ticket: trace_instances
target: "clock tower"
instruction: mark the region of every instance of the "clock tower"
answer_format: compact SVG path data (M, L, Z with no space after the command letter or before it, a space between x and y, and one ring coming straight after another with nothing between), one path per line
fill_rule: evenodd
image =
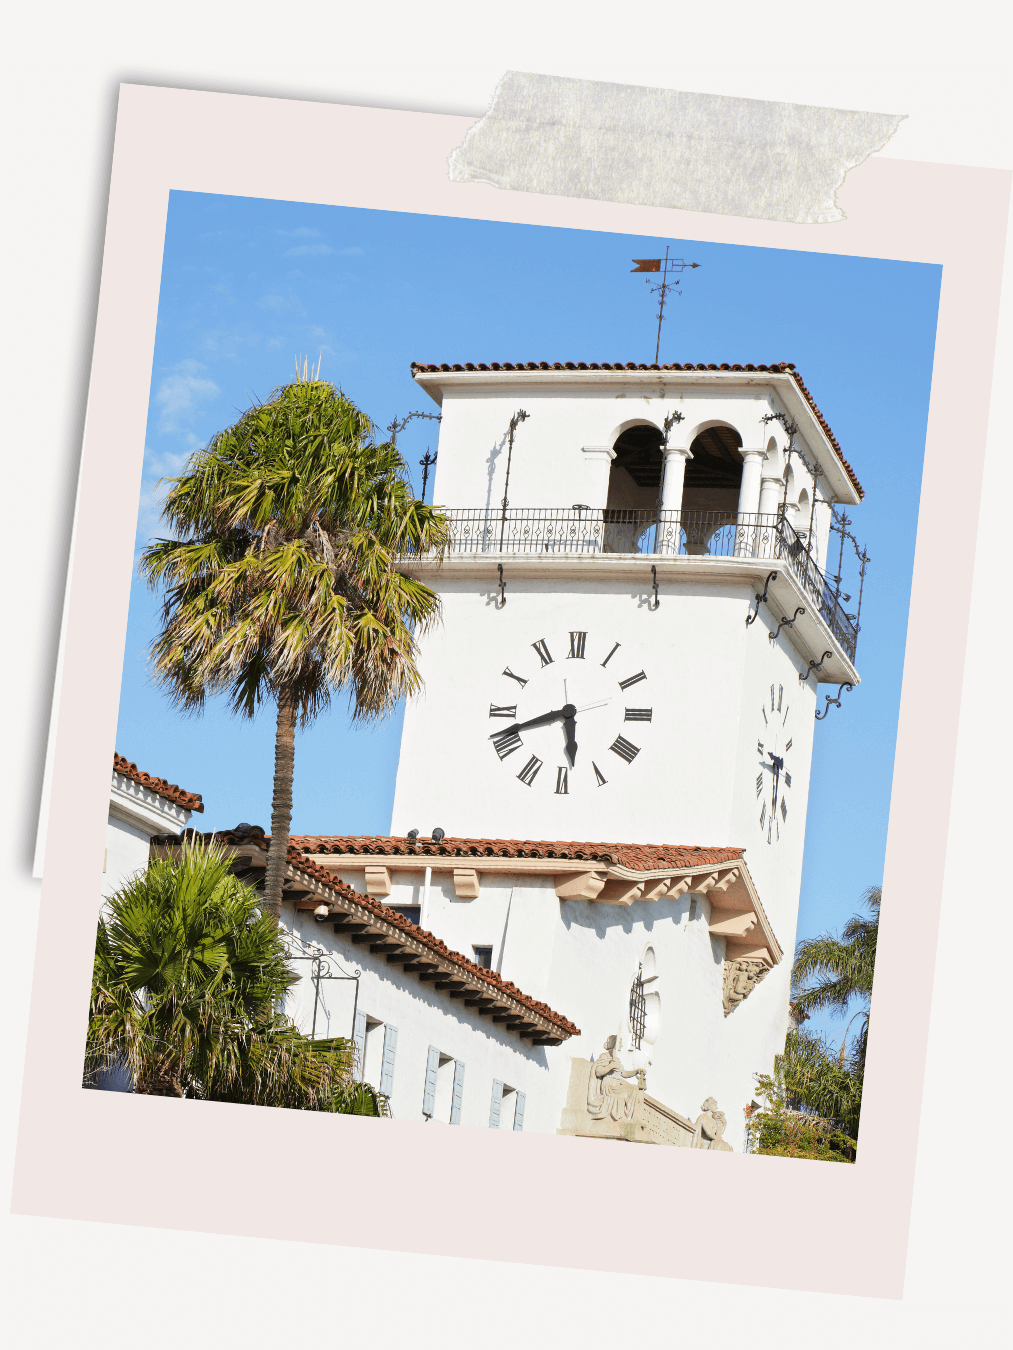
M415 365L413 379L442 409L434 498L449 514L453 535L443 562L415 561L410 569L441 595L444 623L420 643L424 694L406 710L391 833L438 825L458 837L741 847L771 922L789 951L796 924L818 683L856 685L857 616L845 613L831 549L834 504L857 505L863 490L794 366L617 366L542 362L523 365Z

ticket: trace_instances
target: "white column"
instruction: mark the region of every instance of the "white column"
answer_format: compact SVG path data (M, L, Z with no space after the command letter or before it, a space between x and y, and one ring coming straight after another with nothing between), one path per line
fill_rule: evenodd
M774 557L776 549L776 517L782 498L784 484L782 478L764 473L761 479L758 511L761 518L760 527L757 533L755 557Z
M688 448L665 447L661 488L661 511L668 513L681 513L687 460L693 457ZM658 551L676 553L680 552L680 519L667 516L660 527L661 538L658 543Z
M738 505L738 527L735 552L737 556L752 556L755 539L755 521L749 518L754 517L758 509L760 493L762 462L765 456L764 449L742 449L743 464Z

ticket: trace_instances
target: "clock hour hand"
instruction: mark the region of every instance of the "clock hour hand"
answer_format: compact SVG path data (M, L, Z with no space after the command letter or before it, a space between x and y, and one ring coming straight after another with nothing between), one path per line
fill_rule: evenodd
M571 716L564 719L563 726L566 737L565 752L571 768L575 766L575 761L577 749L577 743L575 737L575 717Z

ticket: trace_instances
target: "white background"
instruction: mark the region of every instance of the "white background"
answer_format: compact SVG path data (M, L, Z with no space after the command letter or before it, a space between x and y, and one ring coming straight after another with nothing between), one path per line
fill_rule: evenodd
M40 887L30 876L96 301L117 88L120 81L480 116L507 68L910 115L885 152L893 157L1012 168L1005 5L974 0L961 6L893 0L772 7L730 0L709 6L644 0L633 9L599 1L490 4L389 0L381 6L310 0L288 7L251 0L178 0L172 5L56 0L46 6L21 6L5 23L4 125L4 345L3 536L5 548L4 981L4 1193L8 1195ZM534 1214L526 1265L509 1265L5 1216L3 1331L15 1346L106 1345L114 1328L150 1346L274 1346L311 1336L320 1345L361 1338L384 1345L558 1345L614 1338L686 1344L714 1338L766 1348L806 1339L824 1347L962 1343L983 1336L1004 1307L1009 1173L1005 934L979 932L974 916L982 889L1010 888L999 857L1009 836L1008 566L1001 565L1009 428L994 417L990 436L916 1184L906 1296L898 1302L566 1271L545 1264ZM711 1230L685 1237L712 1247L718 1275L722 1244L762 1241L763 1215L715 1213ZM250 1184L280 1185L313 1177L312 1161L279 1155ZM996 389L1009 393L1013 348L1013 286L1006 284ZM832 1214L799 1214L799 1242L813 1242ZM490 1178L476 1178L475 1192L457 1201L489 1215ZM418 1177L420 1203L439 1189L439 1179ZM939 641L946 642L947 614L939 613ZM959 491L959 447L955 447L954 491Z

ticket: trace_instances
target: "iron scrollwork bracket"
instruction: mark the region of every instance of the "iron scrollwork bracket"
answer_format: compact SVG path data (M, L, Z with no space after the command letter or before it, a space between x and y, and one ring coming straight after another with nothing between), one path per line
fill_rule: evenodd
M660 600L658 592L658 583L657 578L656 565L652 565L651 569L652 573L653 603L648 599L648 609L652 612L656 610L660 605Z
M500 609L506 604L505 589L505 582L503 578L503 565L498 563L497 567L499 579L498 583L500 593L499 598L495 603L497 608Z
M809 665L807 670L799 674L799 682L803 683L807 680L810 673L815 672L819 672L822 668L826 660L832 656L832 652L828 650L823 653L822 659L817 663L814 659L809 661Z
M782 620L777 629L774 633L768 635L771 642L775 642L782 628L792 628L798 617L806 612L804 606L798 606L790 620L786 616L782 616Z
M747 615L745 622L746 626L750 626L754 622L758 615L761 603L767 603L767 598L769 587L772 581L777 579L778 575L777 571L772 571L767 577L762 595L756 593L754 597L756 601L756 609L751 615Z
M853 688L852 684L848 683L844 683L839 687L837 697L832 699L830 695L825 695L826 705L822 712L816 711L815 716L816 720L820 720L824 719L829 711L829 706L841 707L841 692L846 689L851 692Z

